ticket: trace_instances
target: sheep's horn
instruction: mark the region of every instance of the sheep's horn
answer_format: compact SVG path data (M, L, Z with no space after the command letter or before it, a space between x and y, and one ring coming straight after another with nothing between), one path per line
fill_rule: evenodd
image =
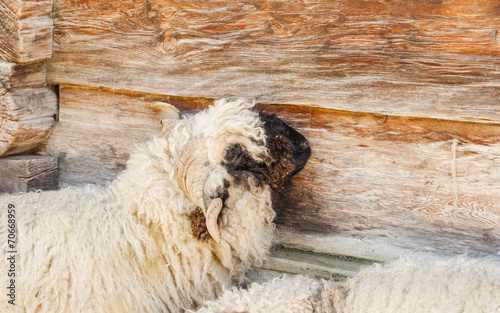
M217 221L218 221L218 217L223 205L222 199L220 198L215 198L210 204L205 214L206 219L206 223L207 229L212 238L218 243L220 243L220 232Z
M195 138L188 143L181 153L177 166L177 181L182 191L192 202L203 210L206 220L207 229L212 238L218 243L220 243L220 231L218 227L217 220L223 204L220 198L214 199L207 208L204 201L204 185L210 173L208 165L207 148L205 143L202 138ZM160 112L160 119L163 126L163 135L170 131L179 123L184 122L180 120L180 111L172 105L168 103L160 101L153 101L151 107Z
M208 166L208 151L205 143L203 139L199 137L190 141L182 151L177 166L177 181L181 190L194 204L201 208L204 213L206 220L207 229L211 237L218 243L220 243L220 232L217 221L218 217L223 205L222 200L218 198L211 201L207 208L204 199L204 185L210 173L210 169Z
M204 193L204 185L210 173L210 170L208 166L207 148L202 138L195 138L188 143L181 153L177 166L177 181L181 189L188 198L205 212L205 206L203 197Z

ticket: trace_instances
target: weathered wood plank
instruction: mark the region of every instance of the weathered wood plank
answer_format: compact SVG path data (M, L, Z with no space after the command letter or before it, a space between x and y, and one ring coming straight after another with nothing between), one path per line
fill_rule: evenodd
M2 0L2 3L0 5L0 10L3 14L7 14L8 16L12 16L18 19L24 19L40 17L46 17L51 15L53 4L53 0Z
M146 95L142 96L132 97L127 94L83 88L71 88L60 86L60 106L59 121L46 144L46 152L52 155L58 155L60 172L59 181L62 187L70 185L79 185L87 183L101 183L114 179L124 167L133 146L146 141L152 135L160 134L161 126L158 119L150 107L151 101L156 99Z
M46 61L38 61L40 62L26 63L12 63L0 62L0 83L5 89L9 90L15 88L37 87L46 85Z
M32 189L39 190L53 190L57 189L57 157L49 156L23 155L17 155L1 158L0 159L0 192L16 193L17 192L26 192Z
M369 261L342 257L330 255L320 254L297 250L277 246L272 249L270 256L263 262L262 269L293 274L307 274L319 277L336 279L337 280L345 280L346 278L355 276L360 270L363 267L372 265L374 263Z
M47 171L51 171L57 169L57 163L58 165L57 157L52 156L32 155L14 155L16 156L11 156L0 158L0 176L13 177L23 178L27 178L35 176Z
M50 58L52 51L52 43L53 23L50 17L52 9L52 0L47 0L37 1L31 0L27 1L15 0L5 0L0 3L0 19L2 23L0 30L0 61L21 63L28 62Z
M33 149L48 137L55 123L54 116L57 112L58 104L56 94L50 89L45 87L39 88L14 89L9 91L0 86L0 115L1 119L0 128L0 155L4 156L27 151Z
M26 152L33 149L45 141L49 136L55 123L53 117L45 117L32 120L21 121L3 120L0 130L0 155L4 156Z
M428 251L444 254L458 254L468 252L472 255L496 256L499 251L497 243L500 238L500 166L500 127L496 125L484 125L437 120L404 118L387 116L342 114L314 109L293 110L289 108L275 108L278 113L302 131L310 141L313 148L313 155L292 190L278 219L282 245L326 253L330 252L370 259L385 260L392 258L407 250Z
M305 107L262 105L267 110L276 113L302 132L310 141L313 153L305 169L294 178L294 185L278 217L278 226L281 242L284 246L322 253L344 255L365 259L388 260L407 250L428 251L444 254L496 255L499 251L500 229L500 126L482 124L352 113ZM46 152L60 157L60 182L62 186L104 182L114 179L125 163L134 145L159 132L160 127L150 105L152 100L170 101L184 110L195 110L208 104L210 100L168 97L75 87L60 86L60 122L46 144Z
M57 98L53 91L48 88L42 88L46 83L46 64L44 60L50 58L52 53L52 44L53 22L50 16L52 11L52 0L26 0L5 0L0 2L0 115L1 119L0 128L0 156L24 152L34 148L48 137L54 124L54 116L57 112ZM21 180L20 184L30 185Z
M469 0L429 1L414 0L293 1L193 1L143 0L119 3L109 0L55 0L55 21L54 56L49 65L48 77L51 83L92 86L170 95L197 97L252 96L262 102L290 104L305 104L341 110L408 116L432 117L468 121L500 121L500 35L500 6L498 1Z
M7 178L0 175L0 193L4 192L7 193L14 193L27 192L35 190L57 190L58 186L57 170L52 170L40 174L36 176L28 178Z
M0 96L0 102L2 105L0 113L3 118L16 121L21 120L27 120L54 116L57 112L58 104L56 94L49 88L44 87L40 88L27 88L11 90Z

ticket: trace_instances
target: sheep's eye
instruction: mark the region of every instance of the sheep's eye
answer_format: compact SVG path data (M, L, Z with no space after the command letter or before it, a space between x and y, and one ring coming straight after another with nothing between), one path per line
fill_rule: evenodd
M254 160L250 155L247 148L238 144L235 144L226 149L225 154L225 159L223 163L229 173L234 179L237 184L245 184L249 186L248 184L251 180L259 186L270 181L270 174L266 167L265 163Z

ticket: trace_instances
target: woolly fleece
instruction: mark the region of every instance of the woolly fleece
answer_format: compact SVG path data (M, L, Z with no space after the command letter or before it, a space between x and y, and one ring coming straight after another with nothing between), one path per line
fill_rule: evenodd
M500 313L500 265L499 261L474 259L463 256L452 258L439 258L435 256L419 256L409 255L384 265L377 264L363 270L356 276L343 283L326 280L320 280L301 275L284 277L260 284L251 284L248 289L229 289L215 301L208 301L196 313L236 312L257 313L315 312L320 313L432 313Z
M277 278L261 284L257 283L251 284L248 289L239 289L233 288L228 290L215 301L208 301L195 313L231 313L235 312L262 313L310 313L314 312L321 313L325 313L334 312L333 299L334 299L333 292L336 283L332 281L314 279L310 277L301 275L295 276L285 276L281 278Z
M338 313L418 313L500 313L500 265L499 261L469 258L465 256L446 258L431 256L406 256L385 265L375 265L364 270L349 281L343 293L337 293L337 307Z

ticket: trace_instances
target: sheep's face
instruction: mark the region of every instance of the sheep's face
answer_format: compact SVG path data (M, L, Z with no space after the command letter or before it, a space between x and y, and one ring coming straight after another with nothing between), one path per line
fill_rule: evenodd
M274 115L257 112L253 103L243 100L232 101L219 100L211 107L194 115L187 116L181 119L178 111L168 104L156 103L156 107L163 111L164 136L172 138L183 138L186 142L178 152L177 169L177 183L188 199L198 208L191 216L194 235L200 239L207 239L211 237L216 241L220 242L220 232L218 222L219 215L226 205L226 201L230 195L228 191L230 186L239 190L247 190L254 195L261 194L263 189L270 189L273 203L277 203L280 195L293 176L304 167L311 153L309 145L305 137Z
M234 179L235 183L247 186L252 183L259 185L268 184L273 192L273 204L275 208L279 207L279 199L286 186L290 181L293 175L299 172L305 165L311 153L310 147L305 137L274 115L262 113L260 113L258 118L262 121L264 130L266 136L265 145L267 149L267 155L261 160L257 160L252 157L245 147L239 144L235 144L227 148L225 152L224 164L228 172Z

